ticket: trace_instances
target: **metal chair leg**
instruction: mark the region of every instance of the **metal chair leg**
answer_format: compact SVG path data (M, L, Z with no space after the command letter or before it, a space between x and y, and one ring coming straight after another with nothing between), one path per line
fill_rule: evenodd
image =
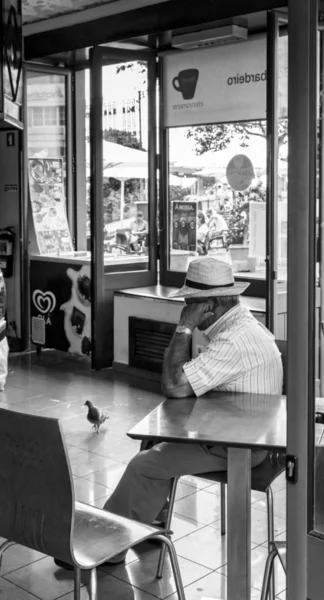
M225 484L221 482L220 487L220 502L221 522L221 535L224 535L226 532L226 511Z
M267 558L264 575L261 594L260 600L267 600L268 596L270 592L270 588L271 578L273 573L274 567L274 561L277 554L277 550L271 546L272 549Z
M170 530L173 511L175 499L176 494L177 484L179 477L177 477L172 479L171 484L171 488L170 492L168 512L167 513L165 527L166 530ZM163 569L164 565L166 549L166 545L162 543L160 552L156 578L162 578Z
M273 495L272 490L270 485L266 492L267 504L267 518L268 540L268 554L270 554L272 550L272 543L274 540L274 518L273 499ZM275 600L275 573L273 568L270 580L268 596L268 600Z
M81 569L76 567L74 569L74 600L80 600L81 579Z
M181 573L179 567L177 555L172 540L165 534L159 534L155 537L162 542L162 547L166 548L167 546L169 552L171 564L177 590L178 600L186 600L185 597L182 580Z
M15 542L6 540L0 547L0 573L1 571L2 561L3 557L3 553L11 546L15 544Z
M97 600L97 572L96 568L90 570L90 576L89 595L89 600Z

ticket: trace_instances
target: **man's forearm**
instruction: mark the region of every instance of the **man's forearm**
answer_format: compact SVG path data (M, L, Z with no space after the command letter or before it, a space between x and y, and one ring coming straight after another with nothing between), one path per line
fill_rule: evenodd
M172 393L172 395L177 394L182 390L185 396L186 395L190 394L191 386L189 385L184 389L187 381L182 366L190 360L191 337L190 335L175 333L170 344L165 353L162 374L162 392L166 395Z

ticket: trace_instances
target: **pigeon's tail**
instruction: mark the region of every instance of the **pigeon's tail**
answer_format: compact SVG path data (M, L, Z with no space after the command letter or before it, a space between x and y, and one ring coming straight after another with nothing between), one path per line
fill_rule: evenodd
M109 416L105 414L103 414L101 418L101 423L104 423L105 421L105 420L109 419Z

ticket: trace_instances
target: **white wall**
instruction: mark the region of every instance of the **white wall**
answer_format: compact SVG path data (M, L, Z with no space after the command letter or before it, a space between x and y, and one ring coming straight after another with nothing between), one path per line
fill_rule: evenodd
M21 301L20 276L19 251L19 225L20 213L19 208L21 191L19 188L19 157L18 132L14 132L14 146L7 146L7 131L0 131L0 229L9 226L14 226L16 234L15 246L14 267L13 277L6 279L7 295L7 309L8 321L15 321L17 326L17 331L18 337L20 337L21 325L20 321ZM17 184L17 191L5 191L5 186L8 185Z
M114 361L120 363L128 365L129 361L128 359L129 349L128 338L129 316L133 316L141 318L145 318L168 323L178 323L183 306L183 302L161 301L138 297L138 298L115 295L114 300Z
M129 336L128 329L130 316L155 320L161 322L173 323L178 324L180 316L184 303L177 301L160 301L156 299L115 295L114 300L114 362L128 365L129 361ZM195 331L193 337L193 356L196 356L198 352L197 346L206 345L202 332ZM254 313L256 318L263 323L265 322L265 317L264 313ZM248 298L242 298L242 304L248 304Z

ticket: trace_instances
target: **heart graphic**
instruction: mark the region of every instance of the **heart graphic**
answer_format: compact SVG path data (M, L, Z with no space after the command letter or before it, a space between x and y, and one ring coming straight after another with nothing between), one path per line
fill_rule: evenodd
M40 290L35 290L32 296L33 302L36 308L43 314L52 312L56 305L56 299L53 293L49 291L45 292L45 293Z

